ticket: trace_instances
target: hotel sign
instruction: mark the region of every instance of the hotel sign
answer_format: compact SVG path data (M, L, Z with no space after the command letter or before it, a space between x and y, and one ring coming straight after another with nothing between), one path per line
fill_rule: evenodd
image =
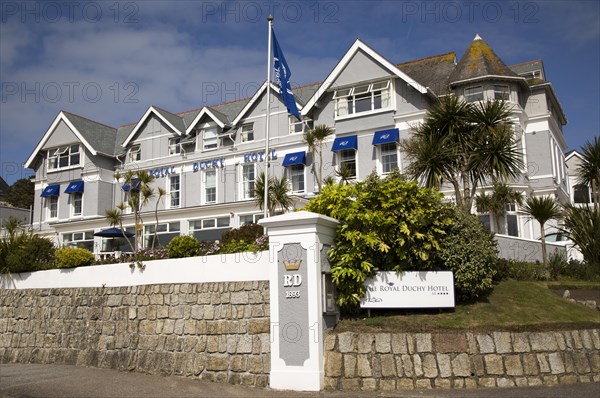
M408 271L403 273L389 272L378 272L376 276L365 281L366 295L361 301L361 308L455 308L453 272L449 271Z

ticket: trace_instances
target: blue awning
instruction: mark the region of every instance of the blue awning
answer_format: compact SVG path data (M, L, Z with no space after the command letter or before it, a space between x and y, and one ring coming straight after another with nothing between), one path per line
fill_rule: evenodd
M45 188L41 194L41 198L42 197L59 196L60 192L60 186L61 185L58 184L54 185L50 185Z
M69 183L69 184L64 192L64 193L68 194L75 193L83 193L84 191L84 181L74 181Z
M375 145L388 144L386 143L398 142L399 138L399 129L395 128L376 132L375 133L372 144Z
M340 137L339 137L335 139L333 144L332 151L339 151L344 150L355 149L355 151L358 147L357 142L357 137L355 134L354 136Z
M140 187L140 180L136 178L131 180L131 184L128 183L123 185L122 188L124 191L128 191L132 189L135 191L139 191Z
M305 159L306 155L304 151L300 152L299 152L288 154L286 154L283 161L282 166L286 167L301 164L305 164Z

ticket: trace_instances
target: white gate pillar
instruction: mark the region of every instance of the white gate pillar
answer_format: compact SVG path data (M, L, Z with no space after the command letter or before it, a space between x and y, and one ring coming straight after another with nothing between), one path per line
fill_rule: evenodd
M260 220L259 224L267 228L270 245L270 310L271 332L271 359L270 388L305 391L318 391L323 388L324 378L324 331L326 327L325 300L329 299L331 307L332 294L325 298L325 279L323 273L329 271L329 265L326 254L327 250L332 246L338 221L332 218L306 211L300 211Z

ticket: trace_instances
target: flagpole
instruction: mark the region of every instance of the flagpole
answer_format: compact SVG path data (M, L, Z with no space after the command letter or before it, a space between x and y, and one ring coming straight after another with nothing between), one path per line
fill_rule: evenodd
M264 204L263 208L264 212L264 218L269 217L268 204L269 182L269 140L270 118L270 93L271 71L271 62L272 40L272 27L273 15L268 15L268 53L267 70L266 93L266 123L265 144L264 163L265 161L264 182Z

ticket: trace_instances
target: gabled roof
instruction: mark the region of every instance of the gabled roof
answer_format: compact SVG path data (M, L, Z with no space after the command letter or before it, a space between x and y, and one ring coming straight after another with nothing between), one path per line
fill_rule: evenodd
M229 125L229 121L226 115L214 110L209 107L205 107L201 109L190 123L185 131L186 134L189 134L196 125L204 116L208 116L215 122L216 122L219 127L223 128L227 125Z
M454 70L449 77L449 84L452 85L462 82L482 77L488 77L492 76L497 77L524 79L520 77L514 72L498 57L487 43L477 34L469 47L465 52Z
M183 120L180 116L173 114L160 108L154 106L150 106L146 112L134 128L129 134L121 146L126 147L129 143L135 136L146 120L153 114L158 117L178 135L182 135L185 130L185 126Z
M37 155L54 131L60 122L64 122L86 148L89 151L94 155L98 154L112 156L114 149L113 145L116 129L88 119L67 112L61 111L57 116L36 147L25 163L25 168L30 168Z
M397 65L399 69L438 95L446 94L448 87L448 78L456 66L456 56L455 52L449 52L444 54L436 55L420 59L402 63Z
M392 74L407 82L411 86L418 91L423 94L427 93L427 89L387 60L364 43L359 39L357 39L341 60L334 68L313 95L307 102L301 112L302 115L306 115L312 108L318 100L331 86L357 52L363 51L385 68Z

